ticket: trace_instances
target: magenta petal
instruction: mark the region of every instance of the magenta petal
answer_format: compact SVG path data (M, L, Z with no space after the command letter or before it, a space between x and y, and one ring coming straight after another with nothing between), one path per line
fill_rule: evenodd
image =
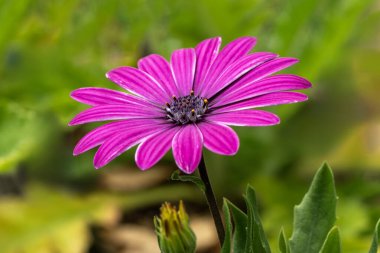
M210 121L229 125L240 126L266 126L278 124L281 122L277 115L269 112L257 110L242 110L240 111L227 112L218 114L211 114L207 116L207 120Z
M217 113L233 111L249 109L250 108L254 108L268 106L272 106L276 105L294 103L306 101L309 98L304 94L296 92L276 92L272 93L263 95L238 102L227 105L224 105L218 108L214 108L215 112Z
M141 126L138 128L133 128L128 130L130 131L125 132L115 135L111 138L107 139L100 147L96 153L94 159L94 164L95 168L99 168L104 166L121 154L139 143L152 134L164 130L163 128L153 124L151 125Z
M180 96L184 96L189 95L192 89L195 71L196 63L196 57L195 50L191 48L186 49L180 49L173 52L171 56L171 61L170 63L172 71L173 76L180 94Z
M73 153L74 155L78 155L87 151L101 144L106 140L110 138L114 135L117 135L124 132L130 131L130 129L142 127L148 125L155 125L157 126L166 124L159 120L145 119L132 119L116 122L112 122L101 126L94 129L81 138L75 147Z
M169 129L164 132L160 132L151 136L141 143L138 147L135 154L135 160L138 167L143 170L147 170L156 164L170 149L172 145L172 141L174 136L180 128L174 127Z
M151 100L157 103L161 104L165 104L167 102L167 98L162 95L166 93L155 79L145 72L135 68L129 67L119 67L108 72L106 75L107 78L129 91L135 94Z
M232 93L246 86L251 85L256 82L270 75L286 68L298 62L298 60L294 58L275 58L277 59L270 60L257 67L248 73L236 82L228 87L220 94L215 98L215 102Z
M138 65L139 69L143 70L149 74L159 82L161 86L166 92L166 97L170 100L174 94L174 96L179 96L179 93L171 72L170 66L167 60L161 56L156 54L152 54L139 60Z
M82 88L75 90L71 93L71 97L79 102L93 106L111 104L135 104L145 106L149 106L154 107L154 105L135 96L118 91L105 88L91 87L85 87L87 88Z
M201 93L200 94L203 98L207 93L209 88L219 77L225 68L248 53L252 49L256 42L256 39L253 37L241 37L231 42L224 47L213 62L203 82L201 87L199 89Z
M221 42L222 41L220 37L216 37L214 38L208 39L203 41L197 45L195 49L196 53L197 60L195 76L194 84L193 91L194 89L195 94L199 94L201 85L211 65L218 54Z
M159 111L150 109L135 105L123 105L117 104L115 105L101 105L93 107L81 112L77 115L69 122L69 126L73 125L77 125L86 123L102 121L111 120L129 119L136 118L154 118L165 117L164 111Z
M192 124L181 127L181 128L174 137L172 143L173 155L177 165L184 173L190 174L194 172L198 165L200 161L202 154L202 149L203 139L202 134L196 125Z
M261 64L278 56L275 53L259 52L258 53L254 53L243 57L236 61L227 68L221 75L213 85L212 83L207 92L204 97L210 98L215 94L240 77L245 74L249 71Z
M224 125L217 124L210 122L203 122L197 125L201 131L203 136L204 146L211 151L218 154L225 155L235 155L239 148L239 139L235 131L229 127Z
M311 87L311 83L305 79L298 76L287 74L277 75L265 78L250 85L244 87L229 94L217 99L213 106L219 106L258 96L265 94L276 92L292 90L299 90L309 88Z

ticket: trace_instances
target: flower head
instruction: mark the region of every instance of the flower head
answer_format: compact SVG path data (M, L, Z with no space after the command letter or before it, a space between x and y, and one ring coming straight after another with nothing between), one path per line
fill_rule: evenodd
M109 71L106 75L110 80L125 89L128 93L102 88L80 88L71 93L72 98L91 107L77 115L68 125L75 125L99 121L113 121L91 131L81 139L74 149L74 156L100 145L94 159L94 166L99 169L121 154L134 146L138 145L135 157L138 167L143 170L151 168L172 148L175 161L179 168L186 173L192 173L199 164L203 146L213 152L222 155L235 155L239 147L239 138L231 126L266 126L278 124L280 120L275 114L253 108L306 101L307 95L292 91L311 87L310 82L303 78L289 74L273 74L298 62L296 58L283 58L273 53L265 52L250 53L257 40L252 37L241 37L231 42L219 51L221 38L217 37L202 41L194 48L179 49L173 52L169 62L160 55L152 54L143 58L138 61L138 68L128 67L120 67Z
M178 210L170 204L166 202L161 206L160 213L160 217L155 216L154 219L155 228L158 239L159 245L162 252L167 253L175 253L180 252L187 253L191 253L195 252L196 246L196 237L189 224L189 218L185 210L184 204L181 200L180 202Z

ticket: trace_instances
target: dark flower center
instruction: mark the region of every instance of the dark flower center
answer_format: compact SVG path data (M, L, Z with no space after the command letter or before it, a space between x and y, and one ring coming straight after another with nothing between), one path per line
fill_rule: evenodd
M199 121L208 109L208 100L199 96L195 96L193 91L191 91L190 95L184 96L178 98L174 96L171 102L166 104L165 110L167 114L168 119L172 121L177 124L182 124L193 123Z

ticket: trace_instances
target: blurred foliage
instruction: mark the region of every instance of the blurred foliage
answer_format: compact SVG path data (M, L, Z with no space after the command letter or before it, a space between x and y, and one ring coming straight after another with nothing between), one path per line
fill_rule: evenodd
M257 50L276 52L282 55L300 58L300 63L288 71L309 78L315 86L308 92L311 100L306 103L270 108L281 116L282 125L266 128L237 128L241 141L240 152L234 157L223 157L206 152L206 160L211 178L220 195L237 196L248 182L253 184L263 205L262 215L264 226L268 228L269 238L277 238L278 223L290 228L292 214L289 210L299 200L307 182L321 161L328 160L336 172L338 195L344 197L337 212L343 240L342 245L357 252L365 252L373 225L379 214L380 120L379 116L380 76L378 71L380 50L379 41L380 3L374 0L300 0L280 1L248 0L198 1L176 0L159 1L151 0L50 0L0 0L0 173L9 173L20 164L26 164L30 181L45 185L38 191L27 185L26 192L35 199L50 193L51 186L58 184L71 189L90 189L96 187L96 179L102 172L94 172L91 162L93 151L78 157L72 157L72 149L78 139L93 126L67 128L67 121L86 106L70 100L70 90L85 86L118 88L104 77L106 71L120 65L134 65L141 56L153 52L169 57L172 50L181 47L191 47L201 40L213 36L222 36L224 44L241 35L258 36ZM133 164L133 152L131 151L112 162L106 170L121 164ZM3 225L10 213L1 208L0 235L8 232ZM68 231L82 226L83 216L72 226L67 223ZM162 163L174 164L169 154ZM43 209L54 208L47 202ZM4 205L15 200L5 199ZM27 208L28 203L18 200ZM44 221L54 224L54 219ZM27 229L35 231L31 224ZM21 227L15 222L12 227Z

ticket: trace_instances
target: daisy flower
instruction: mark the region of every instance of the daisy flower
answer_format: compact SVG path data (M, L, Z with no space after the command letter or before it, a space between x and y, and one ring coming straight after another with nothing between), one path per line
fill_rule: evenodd
M294 58L284 58L269 52L250 52L256 43L255 37L241 37L231 42L220 50L221 37L205 39L194 48L177 49L173 52L169 61L157 54L151 54L139 60L137 68L127 66L114 69L107 73L106 77L126 90L128 93L102 88L89 87L77 89L70 94L72 98L92 107L76 115L69 125L76 125L101 121L112 121L93 130L83 137L76 146L73 153L77 155L99 146L94 158L95 169L102 167L127 150L138 145L135 155L135 160L138 167L143 170L151 168L171 149L176 163L182 171L189 174L194 172L201 160L203 147L215 153L223 155L235 155L239 148L239 138L231 126L244 126L253 127L274 125L280 122L279 117L272 113L255 109L260 107L299 102L307 100L307 96L291 90L299 90L311 87L310 81L296 75L275 73L299 62Z

